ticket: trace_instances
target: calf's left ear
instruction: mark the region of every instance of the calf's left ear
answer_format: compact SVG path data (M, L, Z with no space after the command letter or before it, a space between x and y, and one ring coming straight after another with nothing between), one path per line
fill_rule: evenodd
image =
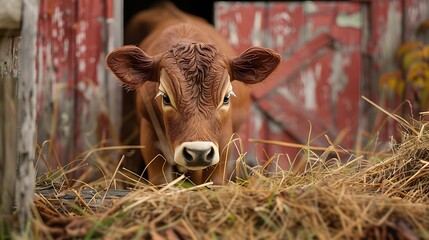
M232 75L232 79L237 80L243 82L247 84L254 84L262 81L268 77L276 68L279 64L281 60L281 56L275 51L267 48L259 47L251 47L245 51L238 57L231 60L230 63Z

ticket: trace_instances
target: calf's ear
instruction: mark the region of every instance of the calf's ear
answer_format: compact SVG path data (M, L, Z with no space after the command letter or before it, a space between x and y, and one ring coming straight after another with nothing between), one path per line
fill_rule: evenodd
M259 47L251 47L245 51L239 56L231 60L230 65L231 65L232 79L237 80L243 82L247 84L254 84L262 81L268 77L276 68L279 64L281 60L280 55L275 51L267 48Z
M123 83L125 87L133 89L142 84L146 81L157 81L157 69L158 61L156 56L152 57L143 52L141 49L135 46L124 46L115 50L108 54L106 58L106 64L107 68L111 70Z

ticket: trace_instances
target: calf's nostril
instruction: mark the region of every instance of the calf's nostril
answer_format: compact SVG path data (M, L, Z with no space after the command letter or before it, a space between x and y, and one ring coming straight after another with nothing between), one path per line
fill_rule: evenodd
M206 157L206 161L210 161L211 162L213 160L215 152L213 147L211 147L209 152Z
M187 148L185 148L187 147L183 148L183 155L185 159L187 162L191 162L193 159L192 155L188 152Z

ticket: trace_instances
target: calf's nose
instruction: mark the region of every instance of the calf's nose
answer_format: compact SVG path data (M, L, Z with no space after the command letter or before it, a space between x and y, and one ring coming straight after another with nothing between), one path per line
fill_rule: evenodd
M186 147L184 147L183 150L183 154L184 158L187 162L189 164L211 165L214 155L214 149L215 148L211 147L207 149L194 149Z
M219 155L217 146L212 142L185 142L175 149L174 160L177 164L181 165L190 169L201 169L215 164L219 162Z

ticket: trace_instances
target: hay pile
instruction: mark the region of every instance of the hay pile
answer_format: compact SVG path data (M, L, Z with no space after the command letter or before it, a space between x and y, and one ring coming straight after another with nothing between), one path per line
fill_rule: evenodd
M389 153L381 153L355 157L344 164L338 157L344 155L335 151L333 147L326 150L336 153L336 158L326 159L327 154L307 151L307 170L302 173L287 171L275 173L264 172L262 168L252 169L249 179L219 187L213 186L209 183L197 186L185 187L181 183L185 180L182 176L174 182L160 189L155 188L147 184L138 184L123 197L117 198L99 188L94 184L89 184L76 190L56 189L53 194L36 194L35 207L34 235L41 238L64 239L70 238L139 239L429 239L429 134L424 123L418 123L419 126L408 129L409 133L404 133L402 143L393 146ZM59 196L68 196L68 201L59 201ZM107 180L107 186L112 189L112 181Z

